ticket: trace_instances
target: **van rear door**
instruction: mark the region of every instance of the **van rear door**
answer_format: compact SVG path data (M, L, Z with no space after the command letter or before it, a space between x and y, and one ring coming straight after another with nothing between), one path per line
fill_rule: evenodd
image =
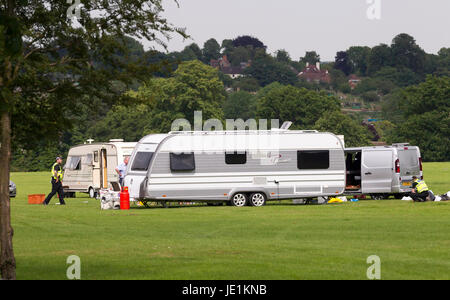
M361 177L362 181L362 193L387 193L391 192L391 188L393 177L393 153L392 149L378 150L364 149L362 152Z
M400 166L400 176L402 180L401 184L402 188L410 186L412 181L412 176L417 176L419 179L421 175L420 170L419 153L416 147L404 147L398 149L398 155Z

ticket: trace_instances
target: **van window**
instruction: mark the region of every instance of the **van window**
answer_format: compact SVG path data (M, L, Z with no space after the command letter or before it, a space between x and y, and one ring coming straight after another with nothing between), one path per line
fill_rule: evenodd
M226 164L246 164L247 160L247 154L246 152L242 153L235 151L236 152L229 153L225 153L225 160Z
M133 171L147 171L150 163L150 161L154 153L155 152L137 152L134 158L131 169Z
M401 171L400 175L420 175L419 157L418 157L417 149L414 148L410 149L399 150L398 154L400 165L400 171Z
M94 151L94 162L98 162L99 160L99 152L98 151Z
M182 153L180 154L170 153L170 167L171 171L190 171L195 170L195 162L194 153Z
M328 169L330 164L329 157L329 150L307 150L305 151L297 151L297 163L298 169Z
M392 151L390 150L387 150L383 151L364 151L363 154L363 158L364 164L366 167L373 168L391 168L393 167L392 156Z

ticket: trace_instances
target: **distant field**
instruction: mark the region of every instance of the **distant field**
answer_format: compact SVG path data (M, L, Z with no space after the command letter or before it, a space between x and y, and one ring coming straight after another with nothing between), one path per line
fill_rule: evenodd
M367 257L375 254L381 258L381 279L450 279L450 202L417 203L397 200L366 201L332 205L308 205L274 204L259 208L209 207L154 208L150 209L134 208L129 211L101 211L98 201L80 193L76 199L68 199L65 208L58 205L41 206L27 204L27 194L48 193L50 189L48 172L35 173L12 173L11 177L18 187L18 197L12 200L12 221L15 232L14 241L18 279L66 279L66 260L69 255L78 255L81 259L81 279L366 279ZM450 163L424 163L424 179L436 195L450 190ZM55 196L51 204L58 202Z

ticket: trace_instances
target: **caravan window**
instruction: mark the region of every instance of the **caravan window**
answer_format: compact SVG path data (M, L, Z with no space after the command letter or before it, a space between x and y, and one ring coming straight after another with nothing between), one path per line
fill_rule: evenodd
M247 160L247 154L246 152L242 153L236 151L232 153L225 153L225 160L226 164L246 164Z
M328 169L330 165L329 156L329 150L309 150L307 151L297 151L297 163L298 169Z
M131 169L133 171L147 171L152 157L154 153L155 152L137 152L134 158L133 163Z
M72 156L71 158L70 156L70 161L68 163L68 168L71 170L80 170L81 168L81 156Z
M86 155L85 164L88 165L92 165L93 161L93 156L92 154L88 154Z
M180 154L170 153L170 167L171 171L190 171L195 170L195 162L194 153L182 153Z
M94 162L98 162L99 160L99 152L98 151L94 151Z

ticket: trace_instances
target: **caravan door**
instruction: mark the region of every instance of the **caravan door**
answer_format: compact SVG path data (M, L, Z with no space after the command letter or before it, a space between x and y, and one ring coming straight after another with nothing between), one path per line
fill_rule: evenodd
M100 164L101 166L101 188L108 188L108 165L107 154L107 150L103 148L102 150L101 148L101 160L100 158L101 164Z
M393 149L379 150L364 149L362 152L361 177L362 181L362 193L390 193L391 191L392 179L394 170L393 161Z
M93 152L93 158L92 169L93 167L92 176L92 184L95 189L97 189L101 187L101 173L100 158L100 154L98 150L97 150Z

